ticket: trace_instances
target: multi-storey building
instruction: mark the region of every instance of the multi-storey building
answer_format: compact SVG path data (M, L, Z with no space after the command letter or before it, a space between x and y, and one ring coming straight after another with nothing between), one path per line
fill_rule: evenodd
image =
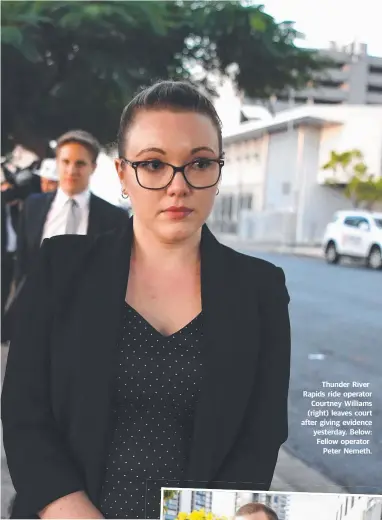
M382 497L361 495L359 496L352 495L350 496L339 496L338 501L339 499L338 507L335 520L382 520Z
M218 195L209 222L216 233L239 234L244 239L260 242L313 245L320 244L326 226L335 211L352 208L352 203L344 194L344 188L350 180L350 174L339 170L336 174L322 167L328 162L332 151L343 152L357 148L362 152L370 175L377 177L382 176L382 106L352 105L325 106L321 105L305 105L278 113L274 118L262 122L253 121L244 123L223 134L225 161ZM334 177L335 182L327 184Z
M195 510L199 510L203 509L207 512L211 512L212 506L213 493L205 490L195 490L188 489L177 492L174 497L167 501L167 508L164 515L164 520L174 520L180 512L190 513Z
M364 516L363 520L382 520L382 497L368 497L367 506L367 508L364 514Z
M246 118L246 109L252 105L266 105L274 113L291 107L309 103L330 105L343 104L369 105L382 104L382 57L370 56L367 51L367 45L355 43L345 46L340 46L333 41L329 49L322 49L318 51L321 56L329 59L334 63L331 67L317 74L314 83L299 91L288 91L264 103L264 100L256 100L244 99L242 112L245 120ZM247 118L251 119L250 114Z

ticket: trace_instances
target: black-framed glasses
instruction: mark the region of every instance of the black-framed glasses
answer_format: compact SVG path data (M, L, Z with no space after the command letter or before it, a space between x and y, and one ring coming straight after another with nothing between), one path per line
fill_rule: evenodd
M134 169L138 184L145 189L156 190L167 188L173 180L177 172L180 172L189 186L195 189L205 189L215 186L219 181L224 163L224 159L199 158L192 161L181 166L176 166L162 161L158 159L133 162L124 157L120 157L120 159L130 165Z

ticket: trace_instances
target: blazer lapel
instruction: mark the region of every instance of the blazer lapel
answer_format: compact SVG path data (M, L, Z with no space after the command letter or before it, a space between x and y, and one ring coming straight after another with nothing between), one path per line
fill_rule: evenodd
M129 219L126 226L122 231L110 233L110 243L105 243L102 251L96 250L97 238L94 243L95 248L90 248L88 255L96 255L98 259L96 271L99 272L101 262L103 275L98 278L96 283L92 283L93 278L90 274L89 286L85 296L86 301L80 306L87 305L87 310L82 317L82 325L78 333L82 335L78 340L82 346L79 362L81 370L87 371L81 387L81 398L86 405L81 419L84 429L89 431L89 437L86 474L89 495L96 505L99 500L107 456L107 452L112 432L112 407L110 406L114 389L114 380L115 356L120 332L123 307L127 286L132 240L132 219ZM80 266L78 276L84 276L84 270ZM88 369L90 362L92 370ZM103 240L107 237L105 233Z
M186 477L189 486L193 487L197 481L200 488L206 486L214 477L233 443L241 425L254 382L258 345L254 344L255 333L251 328L256 328L256 310L254 301L246 301L246 295L250 294L246 286L245 273L239 273L233 252L219 243L205 225L202 232L201 258L202 305L204 320L205 355L205 372L199 402L196 408L193 439Z
M92 193L90 195L89 208L89 212L88 227L87 232L90 236L101 232L103 228L102 216L100 210L98 202L99 202L99 198Z
M38 211L34 218L32 219L31 224L31 240L33 247L38 248L40 247L45 222L50 208L56 195L56 192L47 193L42 201L41 205L37 206Z

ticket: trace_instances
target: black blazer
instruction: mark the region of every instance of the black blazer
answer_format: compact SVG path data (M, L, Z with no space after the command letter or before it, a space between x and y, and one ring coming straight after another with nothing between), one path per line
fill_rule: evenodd
M124 230L96 237L82 236L60 236L44 241L34 274L28 278L18 305L22 323L12 338L3 388L2 403L3 436L9 469L17 494L12 518L30 518L52 501L78 490L85 490L95 505L99 507L110 429L113 365L127 284L133 229L131 217ZM283 271L268 262L241 254L219 243L204 224L201 245L201 276L206 345L206 374L196 410L194 432L185 486L198 487L269 490L280 446L287 438L287 404L290 363L290 328L288 312L289 299Z
M56 192L33 194L26 199L20 219L18 231L18 241L16 267L16 271L15 275L17 284L21 281L28 272L33 261L36 257L41 244L43 229L47 216L56 194ZM113 205L92 194L90 198L88 229L87 233L92 235L106 232L121 226L128 218L128 214L124 210Z

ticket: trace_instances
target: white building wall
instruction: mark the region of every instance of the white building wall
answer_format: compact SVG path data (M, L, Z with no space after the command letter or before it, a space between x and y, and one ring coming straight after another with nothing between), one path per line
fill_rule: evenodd
M245 124L235 137L236 142L228 142L225 146L227 160L223 172L221 191L237 198L239 193L253 193L252 216L243 211L240 220L239 233L243 235L241 228L245 227L244 236L250 228L255 232L254 240L276 241L281 229L287 229L286 241L290 244L290 239L302 244L320 243L326 225L336 210L352 208L351 203L343 194L341 189L325 185L324 180L333 175L329 172L322 170L322 166L328 161L332 150L340 152L356 148L361 150L371 173L382 174L382 107L337 106L333 107L312 106L290 111L289 117L304 116L318 118L316 126L308 125L303 121L295 129L290 122L285 130L286 118L284 122L284 130L275 131L267 126L251 125ZM258 136L249 138L246 128L253 133L253 128L258 128ZM237 220L237 212L235 208L232 219ZM295 229L290 229L295 219Z
M328 186L323 186L317 183L317 175L319 170L320 142L322 135L327 130L314 127L306 127L300 127L299 131L302 143L301 162L296 182L295 204L296 212L296 242L300 244L307 243L320 243L326 226L335 211L339 209L344 209L351 208L351 203L339 190Z
M268 156L265 174L264 199L263 210L285 209L293 207L293 189L297 166L298 130L292 129L289 131L284 131L271 134L269 138Z
M368 509L364 515L364 516L363 520L381 520L382 518L382 497L372 497L374 498L369 498L368 503Z
M212 513L218 516L224 516L232 519L235 515L236 510L235 506L236 502L236 492L218 491L214 491L213 494L211 510Z
M103 199L115 205L119 205L121 197L121 184L115 167L113 158L103 152L101 152L97 160L97 167L90 179L90 188L93 193Z
M328 171L322 170L322 166L328 161L332 150L342 152L353 149L360 149L364 155L364 159L369 168L370 173L382 175L382 106L371 107L357 106L345 106L343 107L332 107L331 118L340 120L343 124L325 128L322 134L320 144L319 164L320 168L319 181L323 181L329 176L333 176L332 172ZM327 107L323 110L327 111Z
M181 512L191 513L192 503L192 490L183 490L180 492L179 511Z
M364 514L367 509L368 498L365 494L364 496L354 496L354 506L351 505L351 496L347 496L339 497L339 502L337 512L337 516L336 520L364 520ZM346 508L346 500L348 502L347 511ZM342 515L340 515L341 509L342 505Z
M222 178L219 190L223 193L233 194L237 196L239 193L252 194L253 200L253 204L252 208L257 211L261 210L263 206L264 184L264 176L267 157L267 152L269 136L266 134L258 139L251 139L236 143L229 144L224 147L225 157L225 164L222 171Z

